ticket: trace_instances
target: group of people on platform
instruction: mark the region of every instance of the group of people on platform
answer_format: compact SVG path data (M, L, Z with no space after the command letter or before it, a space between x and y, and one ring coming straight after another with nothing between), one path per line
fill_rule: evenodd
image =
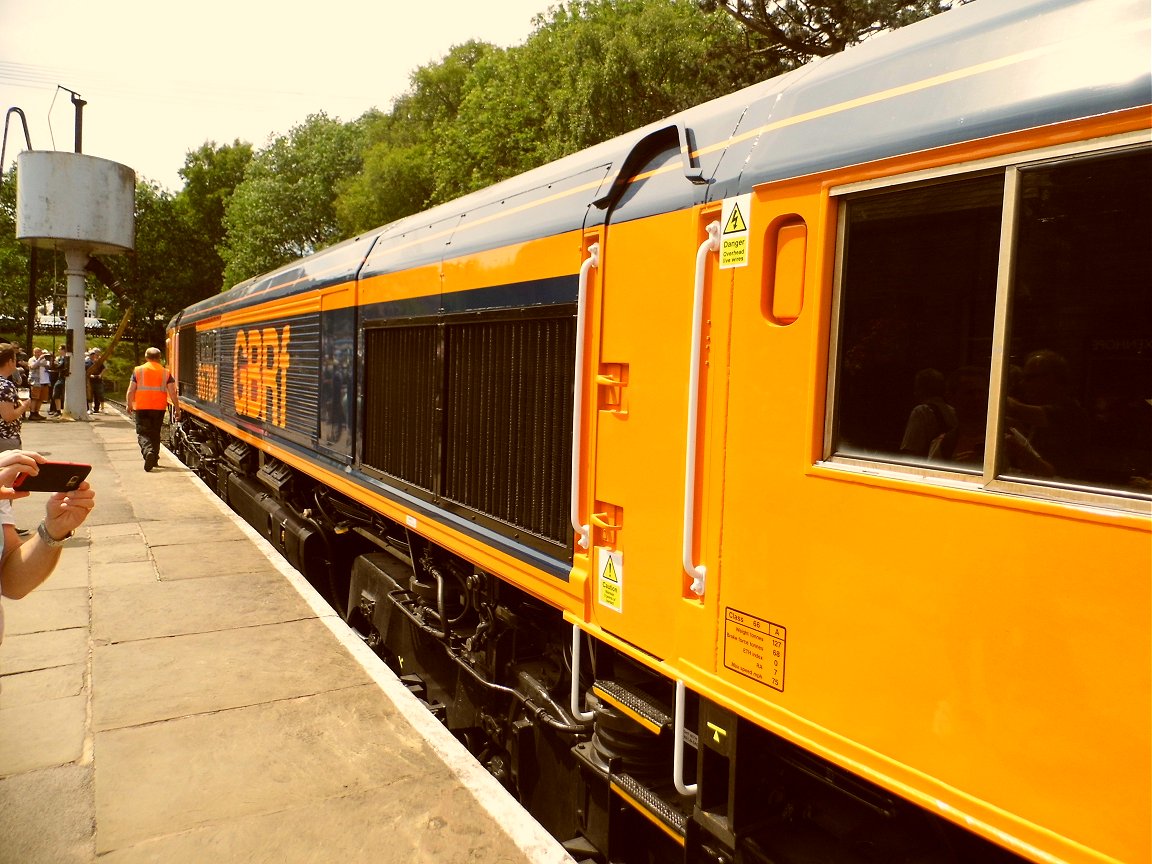
M39 408L46 403L50 406L47 416L57 416L63 412L65 383L71 372L71 352L62 344L54 360L50 351L35 346L31 358L24 354L19 346L0 342L0 450L22 449L22 420L46 420ZM134 368L126 396L127 413L134 418L145 470L150 472L159 462L162 424L168 405L172 405L175 419L179 416L176 381L161 362L161 351L151 346L145 353L145 362ZM101 413L104 404L103 359L100 348L93 348L86 352L84 371L88 384L88 408L95 413ZM20 388L26 382L29 398L20 398Z
M21 346L11 345L15 352L15 367L11 375L5 375L17 388L27 387L29 391L29 409L24 420L37 421L62 414L64 407L66 383L73 371L73 355L66 344L61 344L54 352L38 347L33 348L30 357ZM103 410L104 398L104 360L101 349L94 347L85 352L84 373L86 384L86 402L89 410L98 414ZM45 406L48 410L42 415L41 408Z

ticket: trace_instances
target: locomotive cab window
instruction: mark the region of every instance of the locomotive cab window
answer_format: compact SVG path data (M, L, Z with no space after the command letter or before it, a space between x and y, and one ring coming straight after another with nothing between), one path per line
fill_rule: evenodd
M841 257L837 298L838 330L832 377L828 456L844 464L881 464L896 471L972 475L974 481L1066 497L1072 493L1146 500L1152 487L1152 153L1147 147L1009 166L984 175L881 190L846 198L841 209Z

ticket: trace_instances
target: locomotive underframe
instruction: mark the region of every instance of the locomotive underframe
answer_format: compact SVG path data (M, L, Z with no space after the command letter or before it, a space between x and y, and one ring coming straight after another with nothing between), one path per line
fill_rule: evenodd
M578 687L594 717L590 722L574 717L566 703L572 666L571 630L557 610L388 519L207 423L187 416L172 432L174 452L296 567L413 693L578 861L623 864L734 862L789 864L804 862L943 862L1020 860L974 835L812 755L706 699L689 693L685 738L696 797L679 795L673 785L672 682L593 639Z

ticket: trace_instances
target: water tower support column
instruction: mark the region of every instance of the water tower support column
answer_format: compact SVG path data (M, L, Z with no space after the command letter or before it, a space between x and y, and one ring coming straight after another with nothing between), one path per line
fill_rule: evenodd
M68 332L65 340L71 343L72 356L70 374L65 386L64 416L79 419L87 419L87 407L86 376L84 366L86 343L84 327L87 271L85 267L89 259L88 253L80 249L69 248L65 250L67 285L67 315L66 324Z

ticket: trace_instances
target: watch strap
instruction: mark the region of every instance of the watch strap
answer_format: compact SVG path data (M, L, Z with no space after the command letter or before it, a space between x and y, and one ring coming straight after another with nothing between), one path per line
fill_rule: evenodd
M74 536L75 531L70 531L65 537L58 539L53 538L49 533L46 526L46 522L42 521L38 526L37 531L40 540L48 546L52 548L58 548L63 546L65 542Z

